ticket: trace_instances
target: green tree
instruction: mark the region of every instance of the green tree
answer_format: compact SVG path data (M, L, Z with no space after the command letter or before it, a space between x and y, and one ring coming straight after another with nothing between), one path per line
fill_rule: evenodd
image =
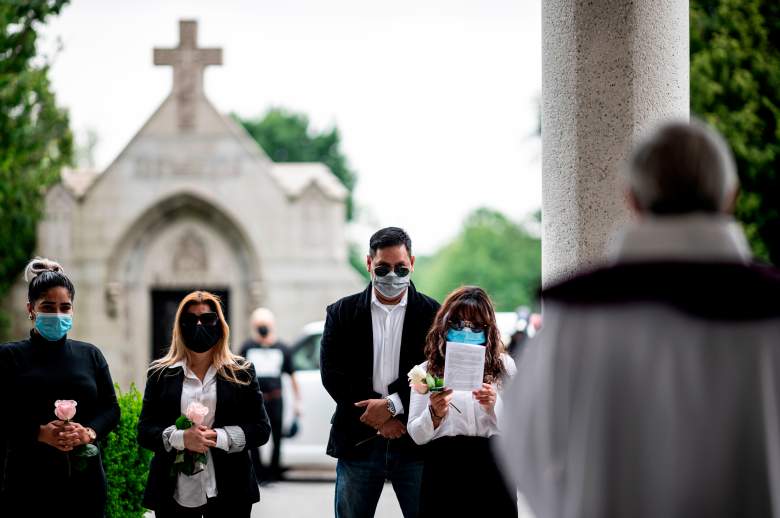
M452 242L446 245L431 257L420 257L415 267L415 284L424 292L441 301L451 291L463 285L478 285L487 291L493 300L498 311L512 311L521 305L533 305L541 276L541 240L531 235L520 225L513 222L499 212L482 207L467 217L460 233Z
M347 201L347 219L351 221L353 214L353 201L352 194L356 181L356 174L348 165L347 160L340 147L341 139L339 131L335 127L323 132L316 132L311 129L306 115L279 108L272 108L260 119L244 119L234 116L274 162L321 162L328 166L349 191L349 197Z
M350 264L367 282L371 282L371 275L368 271L366 265L366 254L360 246L354 243L350 243L348 253L348 257Z
M36 41L41 25L51 16L59 14L67 0L28 0L0 3L0 251L0 297L4 296L32 253L35 245L36 227L42 212L42 202L46 188L58 181L60 169L71 162L72 138L66 111L58 107L48 79L49 64L37 54Z
M775 0L690 0L691 58L691 110L724 134L733 149L739 170L742 191L737 203L736 214L743 223L756 256L780 266L780 149L780 3Z

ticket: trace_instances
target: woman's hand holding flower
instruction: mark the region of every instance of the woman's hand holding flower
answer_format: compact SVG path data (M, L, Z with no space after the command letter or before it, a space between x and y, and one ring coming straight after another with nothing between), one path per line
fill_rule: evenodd
M63 431L64 423L59 420L54 420L45 425L41 425L39 429L38 441L47 444L64 452L71 451L73 448L69 439L63 435Z
M78 423L70 421L65 423L62 429L61 435L67 440L72 448L74 448L83 444L90 444L91 439L85 427Z
M192 424L194 425L185 430L183 436L185 449L198 453L206 453L209 448L216 447L216 443L217 435L215 431L205 426Z
M432 411L432 418L434 423L434 427L438 427L442 419L446 416L449 411L450 403L453 397L453 389L446 389L439 392L431 392L429 404Z

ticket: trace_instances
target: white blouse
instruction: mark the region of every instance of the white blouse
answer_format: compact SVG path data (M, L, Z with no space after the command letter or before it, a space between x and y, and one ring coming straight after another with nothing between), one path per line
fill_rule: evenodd
M438 428L434 429L432 418L428 409L430 394L419 394L412 388L410 399L410 407L407 431L415 443L422 445L434 439L445 436L470 436L489 437L498 433L500 428L499 423L503 405L501 393L516 371L515 362L508 354L502 354L501 358L507 372L507 377L500 385L497 390L497 400L492 410L486 411L474 398L470 391L453 391L452 403L462 412L458 413L452 406L440 423ZM427 361L420 365L427 373Z
M207 407L209 411L203 420L203 425L209 427L213 426L217 400L217 372L214 366L210 366L202 382L189 368L184 362L178 362L171 367L182 366L184 373L181 400L181 414L185 414L187 408L191 402L197 401ZM174 498L178 504L184 507L198 507L206 505L208 498L217 497L217 492L215 470L210 449L206 454L207 462L204 470L190 476L180 473L177 480L177 484L174 494ZM243 451L246 442L243 430L238 426L226 426L214 430L217 434L216 447L231 453ZM167 451L173 449L184 450L184 430L179 430L173 425L163 431L163 442Z

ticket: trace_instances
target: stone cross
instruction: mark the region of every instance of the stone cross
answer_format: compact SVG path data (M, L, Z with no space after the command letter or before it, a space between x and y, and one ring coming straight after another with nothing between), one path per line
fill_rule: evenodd
M173 88L173 94L176 98L178 125L180 129L188 130L194 128L195 124L196 98L203 94L203 71L207 65L222 65L222 48L197 48L197 21L187 20L180 20L179 24L180 34L180 41L178 47L171 49L155 48L153 58L155 65L163 65L172 66L174 71Z

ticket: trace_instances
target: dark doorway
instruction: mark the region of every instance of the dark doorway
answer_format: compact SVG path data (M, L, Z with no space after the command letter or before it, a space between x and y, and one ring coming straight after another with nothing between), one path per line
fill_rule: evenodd
M173 326L177 309L181 301L187 294L199 288L191 289L155 289L151 290L152 304L152 312L151 316L152 328L152 359L160 358L166 354L171 344ZM226 319L229 323L229 289L206 289L221 298L223 311Z

